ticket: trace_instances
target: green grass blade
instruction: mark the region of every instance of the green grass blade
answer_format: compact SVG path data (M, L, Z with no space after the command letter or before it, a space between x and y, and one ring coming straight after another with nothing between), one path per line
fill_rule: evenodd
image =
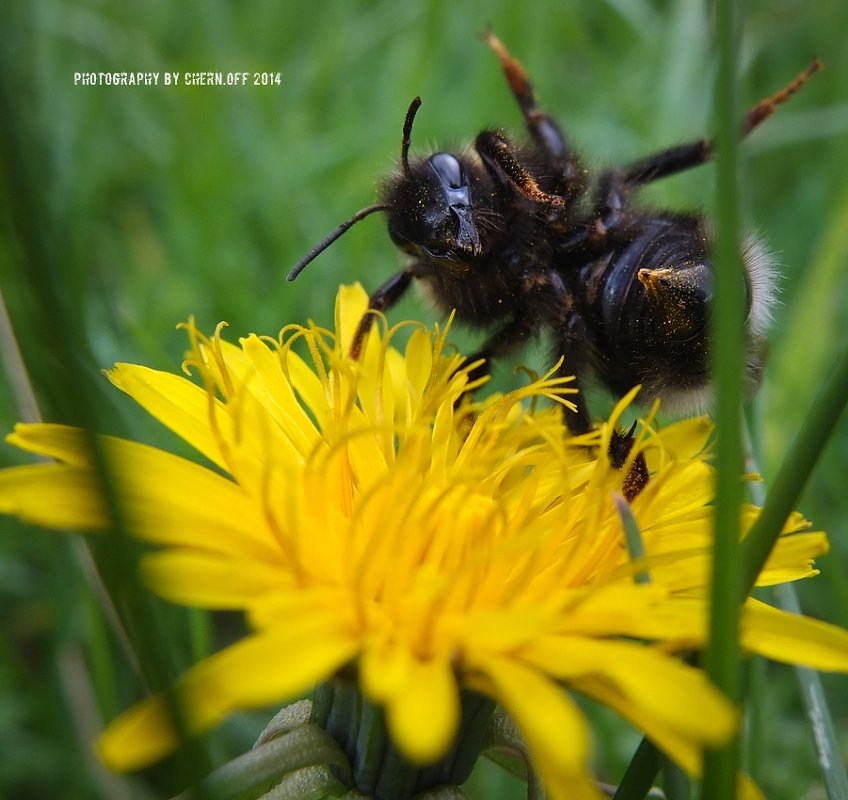
M840 746L819 673L812 669L795 667L803 701L813 736L821 770L829 800L848 800L848 773L845 768ZM774 591L781 609L800 615L801 609L796 590L793 584L786 584L775 587Z
M710 602L709 638L703 665L712 680L734 703L739 701L741 690L738 641L738 590L741 580L739 557L739 507L742 489L739 479L742 464L741 421L743 354L741 350L745 293L742 283L736 162L738 120L736 96L736 37L733 0L717 0L715 10L718 69L715 102L716 150L716 235L715 248L716 282L713 322L714 361L713 366L717 395L716 414L717 439L716 446L717 468L714 528L715 532ZM734 797L738 756L738 739L734 738L724 748L705 753L702 792L703 800L730 800Z
M643 738L628 766L615 794L612 800L644 800L653 785L661 764L661 757L655 745L648 738Z
M807 668L795 667L802 698L812 733L820 767L829 800L848 800L848 777L841 754L841 749L819 673ZM779 605L783 610L796 614L802 613L796 587L790 583L774 587L773 591ZM751 483L749 489L752 499L759 505L763 505L766 493L762 483ZM746 436L748 452L747 457L753 468L757 469L756 458L753 453L750 436ZM785 463L791 463L788 456Z
M762 511L743 544L744 579L737 596L742 598L748 594L764 564L787 518L796 505L803 490L848 401L848 348L846 348L827 377L802 426L785 457Z

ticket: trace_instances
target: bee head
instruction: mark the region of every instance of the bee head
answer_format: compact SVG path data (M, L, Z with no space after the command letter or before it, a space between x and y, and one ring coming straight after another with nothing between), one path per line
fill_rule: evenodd
M468 170L459 156L445 152L438 152L410 166L405 162L403 172L390 180L384 191L383 201L387 208L389 234L396 245L406 252L433 260L444 260L452 262L467 262L480 254L482 250L478 229L474 219L471 181Z
M286 279L293 281L306 266L357 222L378 211L387 212L389 233L395 244L406 252L435 261L465 264L482 253L480 238L474 218L470 172L461 157L445 152L439 152L409 165L409 152L411 131L415 116L421 104L420 98L416 97L409 106L404 123L401 151L402 170L388 180L383 188L381 202L365 208L341 224L294 265Z

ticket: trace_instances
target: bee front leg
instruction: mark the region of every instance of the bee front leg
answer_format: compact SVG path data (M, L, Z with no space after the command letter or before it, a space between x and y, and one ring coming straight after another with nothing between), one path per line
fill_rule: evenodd
M349 354L351 358L356 359L360 357L364 342L375 320L376 313L383 313L397 303L411 284L414 274L412 268L407 268L393 276L382 285L370 296L368 309L360 321L352 339Z
M509 320L506 324L489 337L475 353L467 359L467 363L481 362L469 373L469 381L476 381L491 374L492 362L524 347L527 343L539 331L539 323L530 316L518 315Z
M485 167L498 183L509 186L530 201L553 208L564 208L566 201L562 196L545 192L519 157L512 143L497 131L483 131L476 137L475 147Z

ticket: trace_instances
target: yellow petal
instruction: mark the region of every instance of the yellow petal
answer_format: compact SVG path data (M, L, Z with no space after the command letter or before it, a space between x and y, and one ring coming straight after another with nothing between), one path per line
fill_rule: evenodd
M256 380L247 382L245 388L258 396L263 410L277 423L277 430L283 434L280 444L291 443L299 454L306 455L311 452L319 438L319 432L299 401L291 384L285 377L280 360L284 356L273 350L257 336L252 335L240 340L245 355L249 362Z
M433 366L433 348L431 335L426 330L416 329L411 335L408 341L405 352L406 375L410 385L418 397L423 397Z
M681 737L712 745L721 745L736 731L737 715L733 707L710 682L704 672L684 664L674 658L651 649L640 643L573 637L545 637L521 649L519 655L552 676L570 681L589 676L615 688L626 705L637 707L649 717L677 732Z
M782 611L750 598L742 611L740 634L740 642L744 648L775 660L826 671L848 672L848 631L825 622Z
M612 586L589 594L585 602L575 609L563 627L563 633L593 636L628 636L640 639L675 642L690 645L700 644L705 640L708 609L706 601L701 595L686 597L678 595L663 599L661 589L656 583L637 586Z
M376 702L383 704L399 693L407 684L412 666L412 655L408 647L382 640L376 636L364 650L360 659L360 684L364 693Z
M296 579L280 581L275 592L261 595L247 608L248 622L253 629L259 629L280 626L290 626L294 620L307 619L326 616L332 617L341 630L358 631L361 624L356 607L352 604L350 592L332 585L315 584L307 589Z
M589 749L588 733L584 719L574 703L557 684L534 668L503 658L475 658L470 667L479 671L470 676L470 681L500 703L515 721L521 731L533 760L533 767L542 780L551 800L598 800L601 796L587 776Z
M70 426L48 423L17 423L13 432L5 438L8 443L23 450L48 458L54 459L78 466L91 466L94 462L91 451L90 436L83 430Z
M291 349L287 349L284 354L284 363L285 373L303 405L313 414L320 430L326 430L331 426L330 404L331 400L320 377L316 373L316 369L307 362Z
M705 744L716 745L724 743L735 731L738 715L733 707L708 680L704 673L641 644L610 640L602 641L572 637L549 637L522 649L519 654L551 675L565 680L574 688L615 710L642 731L690 775L700 774L702 750Z
M652 478L634 503L634 509L643 531L655 525L663 525L694 512L701 512L714 496L713 469L704 461L695 461L678 464Z
M221 555L181 549L164 551L145 556L141 564L142 573L147 583L161 596L173 602L194 607L218 609L246 609L264 595L281 589L291 581L291 577L280 565L257 560L238 558L230 554Z
M340 287L336 300L336 326L337 334L343 352L348 352L355 332L360 321L368 308L368 296L361 284L357 282L351 285L344 285Z
M764 795L751 777L744 773L737 773L736 788L736 793L738 800L765 800Z
M688 774L696 777L701 775L703 751L698 743L680 736L679 732L662 723L639 707L634 706L612 686L606 684L601 680L590 678L574 680L574 688L617 712L622 718L627 720L637 729L645 732L653 743Z
M442 630L452 638L463 642L466 648L479 652L502 652L512 650L550 631L557 618L548 610L539 608L487 611L473 611L446 621Z
M274 559L279 557L278 548L271 538L260 506L236 483L208 468L153 447L123 440L103 437L110 470L119 489L122 509L137 535L149 541L183 547L189 546L253 556L259 559Z
M459 694L456 679L448 659L437 659L423 660L413 659L406 676L406 682L387 703L387 720L390 734L400 750L413 762L424 764L433 762L446 752L456 732L459 719Z
M153 447L110 437L98 437L112 479L118 492L121 511L135 534L150 541L184 547L191 546L243 555L250 554L258 560L280 561L279 547L270 536L261 508L240 486L208 468ZM66 464L39 464L13 468L0 472L0 511L17 514L28 521L51 527L90 530L107 528L110 523L101 494L101 484L94 470L81 466L89 461L86 435L82 430L54 425L18 426L10 441L37 453L70 461Z
M682 420L663 427L661 431L661 438L662 448L670 454L676 461L686 461L695 457L704 451L714 426L708 417L701 416ZM646 454L648 461L649 467L653 468L651 455L653 448L649 448Z
M86 530L102 530L110 527L111 521L101 495L100 484L97 475L91 470L65 464L50 463L13 467L0 470L0 513L13 514L28 522L52 528Z
M809 533L800 533L779 537L772 550L766 563L757 580L756 586L762 586L791 581L816 575L818 571L813 566L812 560L828 551L827 536L821 532L811 532Z
M326 679L356 653L356 643L347 631L341 630L332 618L316 618L293 620L289 625L251 636L199 663L186 673L178 683L179 699L189 731L196 733L209 729L234 710L255 708L283 701L306 691L314 684ZM98 752L105 764L115 771L128 771L141 768L173 751L179 742L162 696L156 696L141 702L116 719L99 738Z
M183 377L137 365L117 364L105 374L115 386L129 395L149 413L218 466L226 467L214 429L210 422L210 408L214 407L219 412L214 417L224 439L232 439L231 427L223 405L219 400L211 400L205 390Z

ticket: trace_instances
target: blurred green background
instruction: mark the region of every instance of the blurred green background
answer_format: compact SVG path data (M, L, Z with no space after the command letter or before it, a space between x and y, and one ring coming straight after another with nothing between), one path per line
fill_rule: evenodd
M284 2L12 2L3 13L2 55L4 182L0 270L5 301L46 418L61 421L95 415L99 429L179 448L98 375L118 359L177 370L186 345L175 325L193 314L205 331L226 319L234 337L312 318L329 325L336 285L360 279L371 291L403 264L377 215L353 229L291 285L284 278L290 266L338 223L374 200L376 183L397 161L403 113L416 93L424 100L413 134L413 151L461 146L487 125L520 131L521 117L480 34L490 24L532 75L543 107L560 121L592 168L625 161L708 133L713 71L709 5L688 0L506 3ZM744 6L739 97L744 107L784 85L817 54L827 69L743 144L741 194L748 227L762 235L780 265L782 291L766 378L754 412L765 477L773 475L835 353L844 347L848 291L848 5L840 0L753 0ZM86 756L85 736L141 692L104 628L74 543L0 519L0 798L157 797L178 789L165 767L121 783L106 783ZM769 798L814 800L823 797L811 742L790 669L759 664L759 731L752 755ZM848 499L848 421L843 420L800 506L806 515L832 535L832 553L819 561L824 575L801 589L807 611L848 625ZM280 72L280 86L74 86L74 72L158 71ZM651 187L647 201L686 208L710 205L713 181L709 165ZM600 770L616 781L637 738L607 714L596 712ZM249 746L262 726L262 714L231 723L216 740L217 754L231 756ZM22 415L11 378L0 381L0 428L6 432ZM477 797L520 797L520 786L485 770ZM826 682L844 742L848 710L844 679ZM182 667L209 643L175 638L172 659ZM410 295L391 317L434 319L422 301ZM175 611L161 611L172 632L193 628ZM226 619L214 636L235 635L239 621ZM94 675L91 704L83 697L85 674ZM21 457L3 446L2 464Z

